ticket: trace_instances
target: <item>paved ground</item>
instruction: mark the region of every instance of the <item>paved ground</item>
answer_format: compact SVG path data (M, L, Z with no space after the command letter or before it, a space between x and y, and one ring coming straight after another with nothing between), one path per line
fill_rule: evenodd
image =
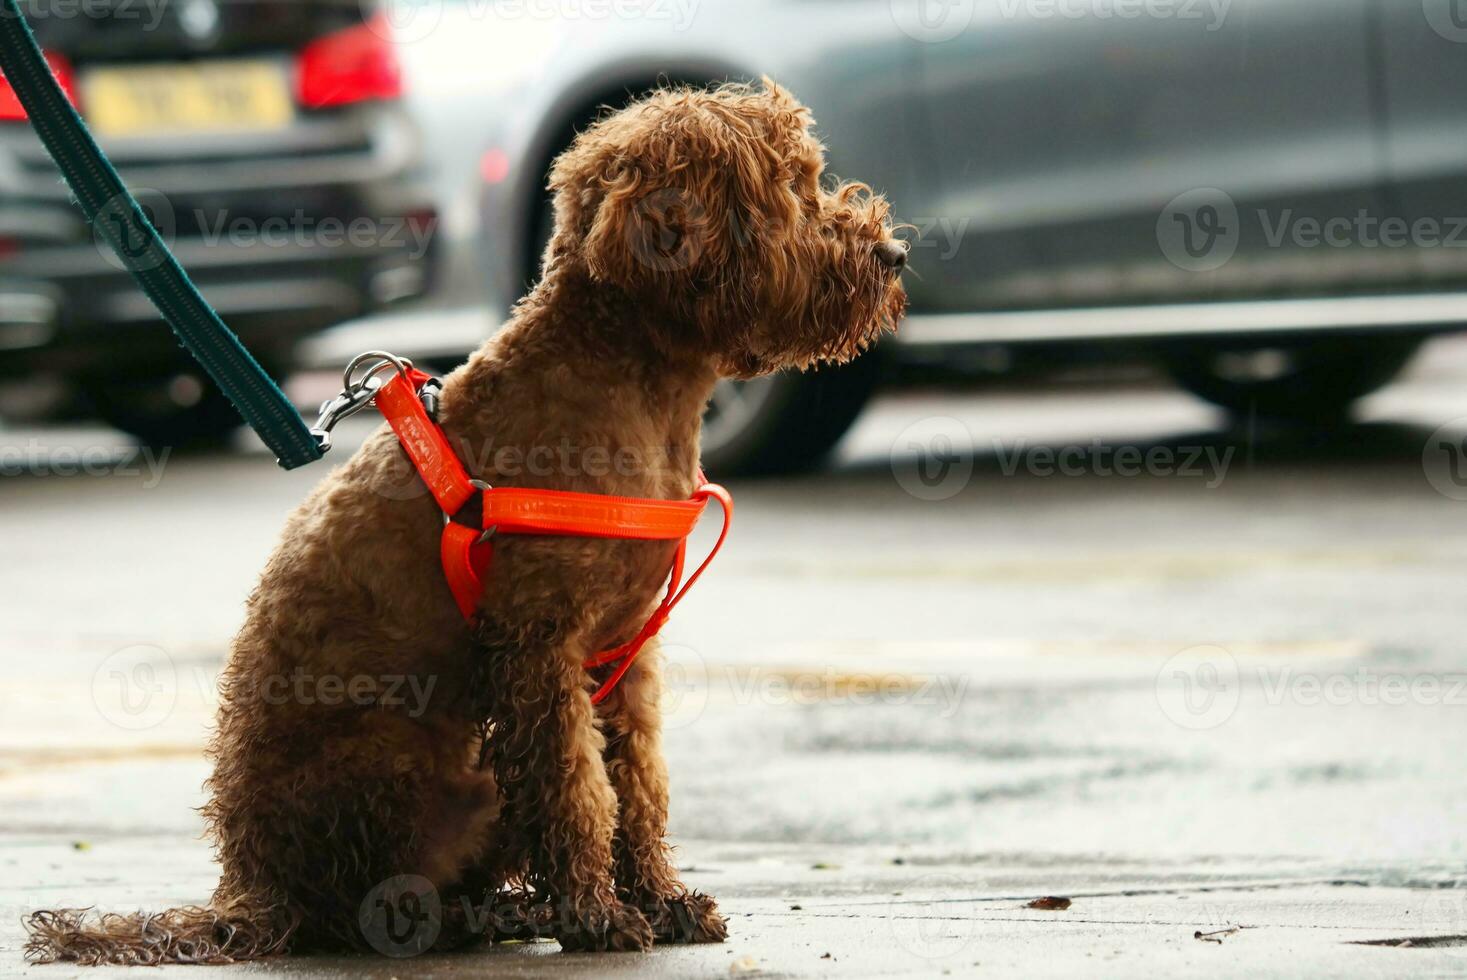
M1467 436L1467 346L1438 345L1409 379L1368 402L1360 425L1333 437L1226 436L1213 412L1165 389L1072 387L958 397L908 395L882 402L851 437L834 472L807 479L737 485L739 528L725 558L668 627L676 673L669 706L676 834L689 881L718 895L733 921L728 945L617 958L558 956L552 943L413 962L305 961L241 968L241 976L599 976L646 971L672 976L1010 975L1467 975L1467 670L1462 643L1467 559L1467 487L1432 433ZM159 907L206 898L214 876L196 815L213 672L283 516L319 473L278 474L261 456L149 461L106 434L80 430L0 432L4 617L0 744L0 975L71 976L75 969L22 967L18 915L37 906ZM1025 908L1040 896L1070 897L1065 912Z

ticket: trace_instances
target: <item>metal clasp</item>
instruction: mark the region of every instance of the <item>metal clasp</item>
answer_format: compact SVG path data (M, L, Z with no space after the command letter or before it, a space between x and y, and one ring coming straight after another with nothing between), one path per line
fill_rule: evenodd
M395 368L405 379L414 366L410 359L403 358L386 351L375 350L359 354L349 362L343 374L344 391L349 392L356 388L363 387L374 378L390 368ZM359 383L354 380L355 373L362 364L375 361Z
M343 391L336 397L322 404L317 421L311 430L323 452L329 451L332 445L332 430L341 422L359 413L371 404L382 384L379 376L390 369L396 369L405 379L413 368L413 361L384 351L368 351L352 359L343 373ZM366 362L374 362L360 381L354 379L358 369ZM429 415L436 415L436 391L432 396L434 404Z

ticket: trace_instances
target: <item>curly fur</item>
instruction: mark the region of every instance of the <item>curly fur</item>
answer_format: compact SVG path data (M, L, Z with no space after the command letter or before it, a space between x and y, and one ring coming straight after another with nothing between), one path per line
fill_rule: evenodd
M373 949L361 912L373 889L398 875L420 876L443 898L438 947L509 935L548 931L568 950L643 949L656 942L722 941L726 927L712 900L682 885L666 844L668 784L659 731L659 653L650 647L605 705L593 707L584 657L627 640L654 607L672 555L671 543L518 536L499 541L478 622L461 621L438 568L439 513L385 426L316 489L291 518L255 592L224 674L206 819L223 871L210 908L124 916L40 911L29 919L31 959L96 964L218 963L288 952ZM695 489L701 413L716 380L852 358L900 318L905 294L875 250L893 237L886 203L860 184L822 186L823 155L806 109L767 79L764 85L662 90L589 128L553 166L556 222L542 281L516 308L512 321L445 382L440 419L474 476L493 484L683 500ZM410 678L434 694L418 712L380 696L365 704L267 696L273 682L303 672L315 677ZM545 446L630 454L641 465L608 469L501 466L496 449L526 454ZM487 927L458 910L508 895L515 912Z

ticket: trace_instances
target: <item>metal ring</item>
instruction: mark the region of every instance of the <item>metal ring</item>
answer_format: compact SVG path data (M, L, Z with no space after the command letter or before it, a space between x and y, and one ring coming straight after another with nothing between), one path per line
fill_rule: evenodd
M498 530L497 525L484 530L477 542L481 544L493 538ZM493 489L492 485L477 479L471 479L470 483L472 487L481 491L489 491ZM443 515L443 524L445 528L453 521L453 516L445 511Z
M375 377L390 367L396 368L399 374L406 378L414 363L409 358L402 358L389 352L375 350L359 354L350 361L343 374L343 389L346 394L364 388ZM362 379L360 383L354 382L353 377L360 365L370 359L378 361Z

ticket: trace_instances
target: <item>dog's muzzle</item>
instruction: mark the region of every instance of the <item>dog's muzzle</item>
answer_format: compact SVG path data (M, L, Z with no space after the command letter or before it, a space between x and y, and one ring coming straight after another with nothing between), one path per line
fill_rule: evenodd
M905 243L893 240L878 243L875 249L875 254L878 260L886 267L895 272L903 270L908 260L908 252Z

